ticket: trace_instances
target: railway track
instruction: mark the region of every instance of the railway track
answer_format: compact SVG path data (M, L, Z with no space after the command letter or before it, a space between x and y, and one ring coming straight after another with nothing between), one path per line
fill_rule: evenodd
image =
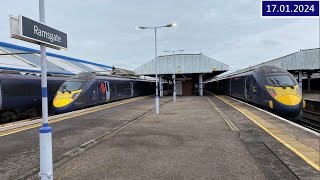
M303 112L302 116L297 120L296 120L299 124L309 128L315 131L320 132L320 103L318 100L310 99L303 99L305 100L307 105Z
M320 133L320 114L315 112L309 111L305 110L307 111L303 111L303 114L299 119L293 120L297 123L303 126L313 130L319 133Z

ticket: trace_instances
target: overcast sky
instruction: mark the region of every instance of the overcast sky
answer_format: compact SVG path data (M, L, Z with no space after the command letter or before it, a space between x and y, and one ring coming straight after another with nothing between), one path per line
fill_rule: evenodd
M108 65L131 69L131 70L154 58L154 32L149 30L136 30L135 26L156 26L176 22L178 26L174 28L166 28L158 31L158 55L165 55L164 50L184 49L184 53L202 53L221 62L228 64L231 71L237 70L304 49L319 48L319 18L279 19L261 19L260 14L260 0L235 0L231 1L211 0L115 0L52 0L46 2L46 24L68 34L68 50L59 51L47 49L52 52ZM0 41L2 41L33 48L40 47L22 41L9 38L9 15L17 15L21 14L34 20L38 20L38 0L1 0L0 13Z

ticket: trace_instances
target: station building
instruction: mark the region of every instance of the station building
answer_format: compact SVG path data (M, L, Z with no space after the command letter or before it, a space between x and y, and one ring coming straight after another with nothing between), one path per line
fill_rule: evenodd
M163 83L167 81L167 84L173 84L176 90L176 95L192 95L199 94L201 97L203 94L203 88L202 84L203 80L209 79L222 73L227 71L229 67L225 64L218 61L202 54L175 54L171 55L159 56L158 57L142 65L134 70L135 74L139 75L150 76L154 77L156 73L159 75L160 83L160 96L163 96L167 90L163 88Z

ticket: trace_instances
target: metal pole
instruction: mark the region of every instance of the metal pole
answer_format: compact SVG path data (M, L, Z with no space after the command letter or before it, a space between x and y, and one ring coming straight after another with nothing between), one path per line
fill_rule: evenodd
M174 73L173 78L173 99L175 103L176 100L176 76Z
M301 93L302 91L302 79L303 73L304 72L300 71L298 73L298 82L301 89Z
M168 84L167 82L167 91L166 95L168 95L170 91L169 82L169 80L167 80Z
M199 90L199 96L203 96L203 78L202 74L199 74L199 81L198 85L199 87L198 86Z
M308 92L310 92L311 88L311 74L308 74Z
M163 79L162 75L159 75L159 79L160 91L160 97L164 96L163 95Z
M155 71L156 75L156 89L155 104L155 108L156 114L159 114L159 103L158 88L158 78L157 65L156 67L157 63L156 59L157 57L157 29L156 27L154 28L155 32L154 30L155 34L155 69L156 73Z
M48 108L47 85L47 75L46 52L46 46L43 44L40 45L41 63L41 78L42 100L42 126L39 130L40 144L40 168L39 177L43 180L51 180L53 179L53 175L52 152L52 129L48 124ZM39 18L41 23L45 23L45 7L44 0L39 0Z

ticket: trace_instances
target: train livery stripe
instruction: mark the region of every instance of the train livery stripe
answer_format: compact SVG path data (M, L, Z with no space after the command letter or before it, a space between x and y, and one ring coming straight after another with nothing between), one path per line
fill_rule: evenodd
M51 117L49 117L49 124L50 124L64 120L69 119L83 115L110 108L133 102L144 99L151 96L141 96L143 97L138 97L124 100L111 103L108 103L103 105L97 106L90 108L80 110L62 114ZM0 131L0 137L5 136L23 131L30 129L31 129L42 126L42 123L38 120L34 120L35 122L34 124L26 125L27 126L22 126L6 130L1 131L1 128Z
M47 92L47 87L43 87L41 88L42 90L42 97L48 97Z
M320 171L319 160L319 153L315 150L304 144L292 137L288 135L284 132L273 125L260 118L244 108L231 104L231 102L222 97L216 96L218 98L226 103L239 111L265 131L270 135L277 140L296 154L305 161L311 166L317 170Z
M46 124L43 124L41 128L39 130L40 133L51 133L52 131L52 129L53 128L49 127L48 123L44 123Z

